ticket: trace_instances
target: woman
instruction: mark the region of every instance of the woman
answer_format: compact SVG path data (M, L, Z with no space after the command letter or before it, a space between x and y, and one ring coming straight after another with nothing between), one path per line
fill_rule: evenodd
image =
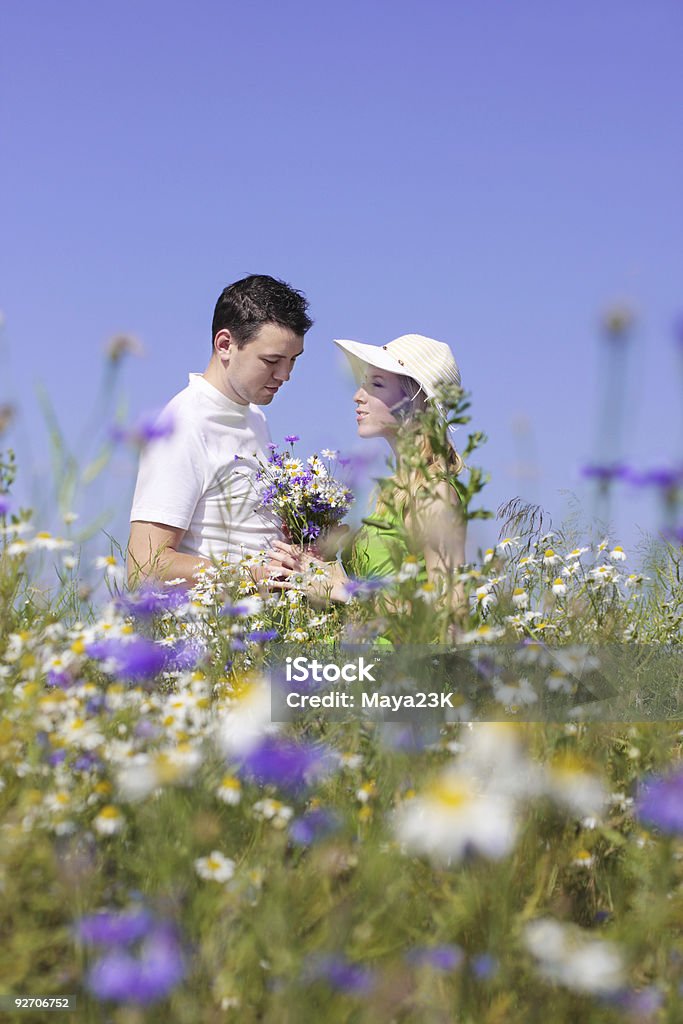
M384 437L394 454L395 472L383 488L373 512L345 552L342 565L337 562L324 562L290 544L274 541L270 568L274 571L300 573L314 565L327 573L319 584L311 586L312 595L339 601L348 601L348 572L365 577L389 576L402 562L415 567L435 587L450 576L450 593L459 599L459 589L453 586L452 573L465 561L465 521L460 500L457 476L462 468L462 459L450 445L446 455L438 455L415 417L434 401L439 384L460 385L460 372L448 345L420 335L408 334L380 347L346 340L334 342L346 353L359 386L354 396L359 437ZM274 586L288 587L286 580Z

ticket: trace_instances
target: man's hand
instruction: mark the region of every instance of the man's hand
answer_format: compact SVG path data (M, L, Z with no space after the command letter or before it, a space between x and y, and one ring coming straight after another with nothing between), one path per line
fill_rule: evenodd
M269 553L269 562L266 568L271 575L266 584L270 589L283 590L303 586L292 580L293 576L304 576L303 588L311 601L317 604L333 601L343 603L349 600L346 588L348 578L341 565L335 561L331 562L324 561L315 555L294 545L274 540Z
M191 584L196 581L199 567L212 565L209 560L200 556L187 554L178 552L177 548L183 538L185 531L162 524L143 521L132 521L128 547L128 586L133 586L150 577L163 581L181 578L185 579Z

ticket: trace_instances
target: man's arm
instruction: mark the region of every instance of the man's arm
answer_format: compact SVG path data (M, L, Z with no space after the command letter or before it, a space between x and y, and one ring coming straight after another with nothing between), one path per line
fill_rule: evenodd
M181 553L176 550L184 535L184 530L158 523L142 521L132 521L128 546L128 582L131 587L150 577L162 581L183 578L191 583L197 580L197 567L212 565L209 560L200 556Z

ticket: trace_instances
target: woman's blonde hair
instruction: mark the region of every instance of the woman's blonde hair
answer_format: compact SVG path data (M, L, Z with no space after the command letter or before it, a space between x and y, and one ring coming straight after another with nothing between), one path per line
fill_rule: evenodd
M399 375L398 380L402 392L410 404L407 415L399 413L401 419L408 424L415 419L418 414L427 410L429 401L426 394L417 382L409 376ZM447 466L438 467L446 470L457 476L464 467L463 461L456 449L449 445L447 460ZM428 464L434 464L435 468L440 461L437 457L428 436L423 434L420 440L420 454L424 457Z
M398 375L398 380L404 400L394 412L408 431L413 432L415 460L409 459L407 465L402 466L400 460L394 478L394 507L402 511L404 518L409 505L413 505L423 491L428 489L430 482L458 476L464 467L463 460L457 451L449 444L445 457L435 452L429 436L421 430L417 417L429 408L429 399L418 383L410 376ZM387 510L387 503L380 492L376 508L378 515Z

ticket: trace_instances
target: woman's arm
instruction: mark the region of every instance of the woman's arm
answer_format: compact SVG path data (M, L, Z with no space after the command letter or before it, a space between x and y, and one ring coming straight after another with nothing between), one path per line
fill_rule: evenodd
M450 593L452 610L457 611L465 608L465 596L462 584L455 582L455 573L465 562L466 522L458 495L448 481L440 480L432 490L411 502L411 507L406 514L406 525L422 548L429 581L437 586L445 582Z

